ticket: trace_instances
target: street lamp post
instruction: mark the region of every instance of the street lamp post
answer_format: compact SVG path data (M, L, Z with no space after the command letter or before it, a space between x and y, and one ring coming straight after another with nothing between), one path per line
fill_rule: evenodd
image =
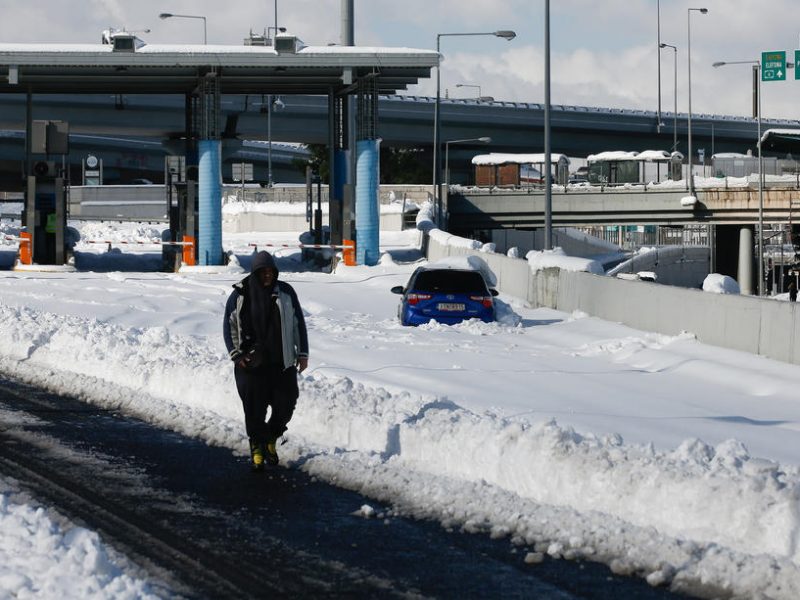
M677 151L677 113L678 115L677 106L677 47L673 45L665 43L660 43L660 48L671 48L674 53L674 108L673 131L673 152Z
M268 136L268 182L267 187L272 189L273 185L272 158L272 141L271 118L273 109L272 102L272 95L270 94L267 99L267 114Z
M708 8L687 8L687 39L688 69L688 119L687 123L688 127L688 156L689 178L689 191L691 196L695 196L694 178L692 164L693 158L691 118L692 120L691 93L691 31L690 27L691 19L691 12L696 11L702 14L708 14Z
M437 215L437 224L440 228L443 224L441 189L440 191L441 174L440 139L440 114L441 92L440 68L437 64L436 71L436 97L434 115L433 163L433 174L434 196ZM516 37L516 32L509 30L500 30L492 32L456 33L438 33L436 39L436 48L437 54L440 54L440 45L442 37L460 36L493 36L502 38L510 41Z
M207 45L207 24L205 16L193 15L189 15L166 13L160 13L159 18L163 20L170 18L180 18L199 19L203 19L204 37L204 45Z
M660 32L660 0L657 0L657 43L658 51L657 49L658 66L657 70L658 84L658 100L657 123L657 133L661 133L662 122L661 99L661 49L665 45L661 43Z
M545 165L546 165L544 182L545 186L544 203L544 250L553 250L552 221L552 176L551 143L551 97L550 93L551 77L550 36L550 0L545 0L544 5L544 130L543 140L544 144Z
M449 161L449 145L452 144L472 142L491 143L492 138L487 136L482 137L465 139L450 140L445 142L445 187L449 187L450 180Z
M262 113L265 109L267 116L268 152L268 187L272 188L274 184L272 166L272 138L271 115L274 110L280 110L284 108L285 104L279 97L275 98L271 94L267 96L267 102L262 104Z
M757 60L751 61L722 61L713 63L713 67L717 68L723 66L729 65L746 64L752 65L753 71L755 92L757 96L756 109L758 137L758 191L759 201L758 224L758 239L757 243L758 261L758 279L757 292L759 296L763 296L763 282L764 278L763 267L763 208L764 204L763 193L763 179L762 140L761 67L761 62Z

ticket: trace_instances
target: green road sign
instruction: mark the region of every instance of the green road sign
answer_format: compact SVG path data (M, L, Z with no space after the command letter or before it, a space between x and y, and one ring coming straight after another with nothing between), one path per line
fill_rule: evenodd
M800 50L795 50L794 52L795 74L795 78L796 80L800 79Z
M762 52L761 71L762 81L782 81L786 79L786 51L774 51L772 52Z

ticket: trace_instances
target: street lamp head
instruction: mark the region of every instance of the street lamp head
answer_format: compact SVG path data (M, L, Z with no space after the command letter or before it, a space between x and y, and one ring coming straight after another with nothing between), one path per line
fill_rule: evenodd
M169 18L170 18L174 15L171 13L161 13L160 15L159 13L159 18L163 20Z
M727 64L725 61L717 61L719 62L715 62L711 65L715 68L717 68L723 66Z
M706 14L708 13L708 9L706 8L700 8L699 10L701 14Z
M483 143L491 143L492 139L491 137L486 136L478 138L478 142L479 141Z
M495 36L503 38L509 41L513 40L516 36L515 32L511 30L501 30L493 32Z

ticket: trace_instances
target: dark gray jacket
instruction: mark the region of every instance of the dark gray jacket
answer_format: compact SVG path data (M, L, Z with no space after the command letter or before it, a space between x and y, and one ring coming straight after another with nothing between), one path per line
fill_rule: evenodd
M280 315L282 347L285 369L293 366L299 357L308 357L309 351L307 332L305 321L296 293L288 283L277 280L272 294L277 296L276 303ZM246 309L247 288L251 283L252 274L233 286L234 290L228 298L223 325L223 333L227 349L231 360L236 361L252 347L255 338L253 332L248 330L249 319L241 318Z

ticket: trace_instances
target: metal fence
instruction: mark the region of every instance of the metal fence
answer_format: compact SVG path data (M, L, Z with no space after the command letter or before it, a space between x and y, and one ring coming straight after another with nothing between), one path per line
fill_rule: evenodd
M601 226L577 228L578 230L618 246L625 250L636 250L644 246L693 245L709 245L708 225L670 227L662 226L634 226L620 225L618 226Z

